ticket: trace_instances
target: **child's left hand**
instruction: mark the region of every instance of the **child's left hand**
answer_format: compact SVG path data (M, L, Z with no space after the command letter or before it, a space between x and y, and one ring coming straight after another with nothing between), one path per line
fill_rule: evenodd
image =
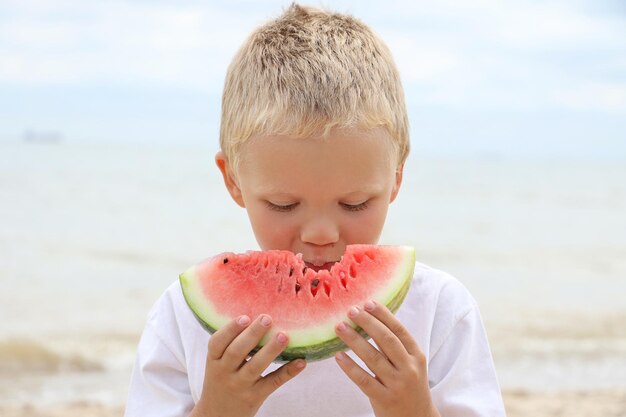
M368 396L376 417L434 417L439 415L431 399L427 374L427 362L424 354L410 334L388 308L372 301L366 303L364 308L353 307L348 314L349 318L360 327L373 339L380 350L375 347L346 323L339 323L336 328L336 332L343 342L359 356L376 377L372 376L353 361L349 356L342 352L337 353L335 357L340 367L353 382Z

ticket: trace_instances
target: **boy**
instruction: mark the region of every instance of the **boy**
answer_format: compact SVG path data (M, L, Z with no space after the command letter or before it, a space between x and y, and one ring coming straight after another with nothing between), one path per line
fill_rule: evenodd
M320 270L339 260L349 243L377 243L390 204L398 193L409 147L407 118L400 78L387 48L368 27L353 18L293 4L281 17L258 28L238 52L229 68L224 89L220 144L216 161L230 195L237 204L246 209L256 238L262 250L285 249L301 254L309 267ZM280 366L271 362L287 345L289 335L280 333L250 359L248 353L272 326L271 316L240 317L209 337L185 304L178 281L171 285L152 310L139 346L125 416L175 417L338 416L416 417L421 416L505 416L489 347L476 304L461 284L449 275L418 263L409 295L395 317L382 305L369 301L345 313L371 336L376 345L371 344L342 322L337 324L336 331L352 352L337 354L334 359L306 364L302 359Z

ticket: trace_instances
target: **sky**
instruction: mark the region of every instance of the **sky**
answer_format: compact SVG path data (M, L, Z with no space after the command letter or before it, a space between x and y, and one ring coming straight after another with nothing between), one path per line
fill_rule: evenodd
M626 160L626 4L622 1L448 1L331 1L303 3L352 14L370 25L389 46L398 65L405 90L410 121L413 154L441 157L513 157ZM227 66L239 46L256 26L278 15L291 1L189 1L130 0L108 1L66 0L2 0L0 7L0 142L20 142L27 132L57 132L69 143L122 143L182 145L203 144L217 149L221 92Z

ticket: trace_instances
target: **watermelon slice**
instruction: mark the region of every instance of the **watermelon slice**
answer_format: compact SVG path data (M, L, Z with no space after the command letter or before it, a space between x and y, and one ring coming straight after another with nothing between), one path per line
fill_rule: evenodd
M192 267L180 275L182 290L187 303L202 325L212 333L240 315L248 315L252 320L264 312L273 318L273 326L257 349L280 330L289 335L289 344L276 361L287 361L299 358L310 360L324 359L347 347L336 335L334 330L337 323L347 319L346 314L350 307L364 304L367 300L374 299L395 312L403 301L411 282L415 263L415 250L410 246L348 245L343 258L328 269L314 270L306 266L301 254L294 254L288 251L251 251L243 254L225 253L218 255ZM366 336L361 329L356 329Z

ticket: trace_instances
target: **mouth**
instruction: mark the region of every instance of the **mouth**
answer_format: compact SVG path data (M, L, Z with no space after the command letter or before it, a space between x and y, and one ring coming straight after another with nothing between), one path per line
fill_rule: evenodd
M327 262L326 263L320 262L313 262L315 263L307 262L305 260L305 266L310 269L311 269L316 272L318 272L321 270L330 270L332 267L337 261Z

